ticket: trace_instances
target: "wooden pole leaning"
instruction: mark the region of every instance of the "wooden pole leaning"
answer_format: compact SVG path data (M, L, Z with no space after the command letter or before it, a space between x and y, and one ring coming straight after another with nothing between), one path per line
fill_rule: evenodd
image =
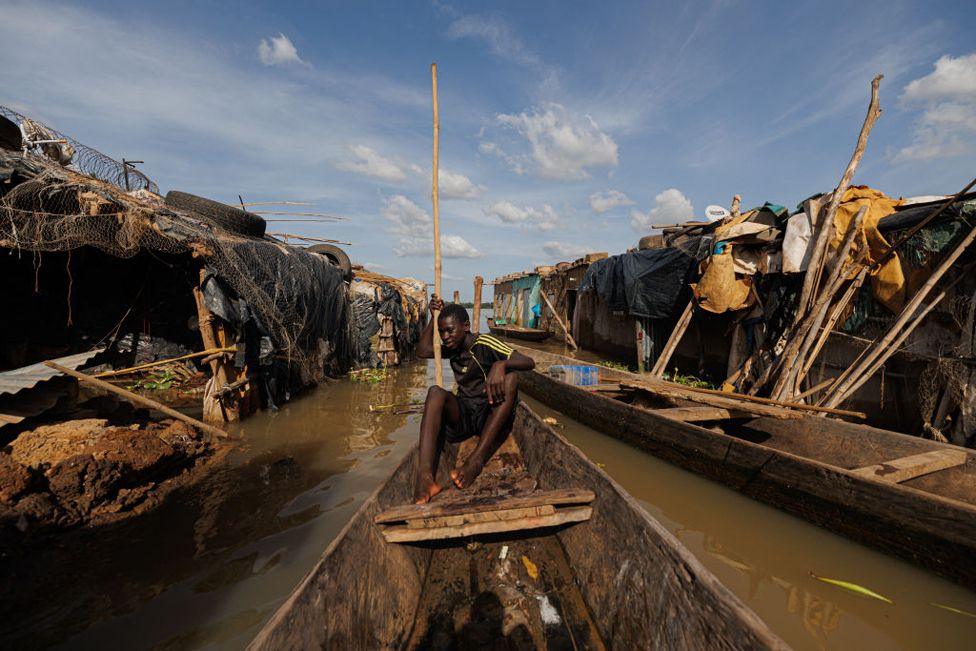
M52 361L44 361L45 365L59 372L75 378L81 382L122 397L127 400L161 412L170 417L187 423L196 428L220 438L232 438L227 432L188 416L156 401L124 389L110 383L58 364Z
M433 151L432 174L433 247L434 251L434 293L441 299L441 259L438 188L439 162L439 121L437 79L437 64L432 62L431 67L433 118ZM438 324L439 311L433 311L433 343L436 385L443 388L444 384L441 356L441 343Z
M556 321L562 329L566 338L566 343L570 345L573 350L578 350L578 346L567 327L558 314L556 310L544 292L540 292L540 295Z
M474 295L472 313L472 321L471 332L478 334L480 330L481 307L482 299L483 278L480 276L475 276L474 281Z
M691 321L694 310L694 299L692 298L679 318L665 346L662 350L652 369L651 374L655 377L663 377L667 366L674 352L681 340Z

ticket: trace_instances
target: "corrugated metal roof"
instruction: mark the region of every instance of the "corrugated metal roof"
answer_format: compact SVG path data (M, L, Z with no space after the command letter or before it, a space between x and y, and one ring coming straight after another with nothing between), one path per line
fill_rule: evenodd
M8 394L14 394L22 390L31 388L60 374L60 373L41 362L32 365L0 373L0 396ZM103 350L100 348L52 360L61 365L71 369L76 369L82 366Z

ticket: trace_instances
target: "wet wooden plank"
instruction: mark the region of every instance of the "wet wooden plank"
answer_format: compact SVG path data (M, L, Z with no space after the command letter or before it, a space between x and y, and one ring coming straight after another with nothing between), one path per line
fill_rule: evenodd
M964 450L943 449L904 457L881 463L852 470L851 472L859 476L873 478L895 483L903 482L920 476L954 467L966 463L968 456Z
M425 518L514 509L547 505L588 504L596 498L591 490L574 488L543 491L536 491L525 495L505 496L473 496L467 499L433 501L426 504L412 504L393 507L382 512L373 520L377 523L388 523Z
M381 531L386 542L396 543L459 538L484 534L518 531L556 526L569 523L587 521L592 515L593 509L589 506L574 506L557 510L552 514L517 518L518 519L475 522L469 522L461 525L430 528L413 528L408 525L401 525L388 527Z
M508 520L514 520L526 517L549 515L555 513L555 506L548 504L545 505L503 510L466 513L458 515L440 516L406 521L406 526L410 528L431 528L451 526L459 526L470 523L479 522L490 522Z

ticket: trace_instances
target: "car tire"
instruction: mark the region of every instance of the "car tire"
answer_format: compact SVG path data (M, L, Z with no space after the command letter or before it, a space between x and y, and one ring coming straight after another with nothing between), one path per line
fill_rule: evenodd
M306 251L320 254L327 258L331 264L340 269L345 280L351 279L352 273L351 261L348 256L341 248L328 244L318 244L306 248Z
M180 191L171 191L166 194L164 201L168 206L198 214L223 229L232 232L259 238L264 236L266 229L266 221L258 215L222 203Z

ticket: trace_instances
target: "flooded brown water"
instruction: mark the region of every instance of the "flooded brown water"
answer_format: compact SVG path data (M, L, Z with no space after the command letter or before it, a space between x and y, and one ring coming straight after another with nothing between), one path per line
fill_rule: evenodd
M420 416L370 413L369 405L400 403L422 398L433 374L428 364L414 363L392 372L388 380L373 385L342 380L293 402L275 414L259 414L238 427L247 443L233 452L209 478L157 512L124 525L72 536L56 549L39 549L19 571L18 597L0 607L0 636L6 648L46 647L79 648L239 649L246 645L364 501L416 440ZM679 469L571 421L528 398L531 407L560 421L561 432L599 463L776 631L795 648L972 648L976 635L976 616L952 612L945 607L976 614L976 594L906 564L860 546ZM812 579L810 573L860 584L894 601L891 605Z

